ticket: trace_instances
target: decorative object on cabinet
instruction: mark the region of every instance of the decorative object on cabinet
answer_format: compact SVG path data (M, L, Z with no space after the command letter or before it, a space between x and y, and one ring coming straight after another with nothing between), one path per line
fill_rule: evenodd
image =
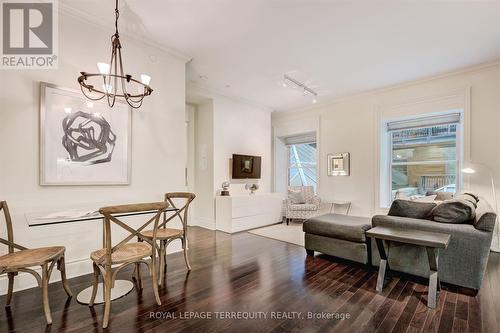
M255 194L255 190L256 192L259 188L259 185L257 184L246 184L245 187L245 189L250 191L250 194Z
M327 168L329 176L350 176L350 153L337 153L335 154L329 154L328 157L328 168Z
M220 195L223 196L230 196L229 188L230 186L230 182L226 181L224 181L221 186L222 186L222 189Z
M84 99L79 92L42 82L41 87L40 114L40 185L117 185L130 183L131 133L131 114L129 106L125 103L116 103L115 109L111 109L104 101L91 102Z

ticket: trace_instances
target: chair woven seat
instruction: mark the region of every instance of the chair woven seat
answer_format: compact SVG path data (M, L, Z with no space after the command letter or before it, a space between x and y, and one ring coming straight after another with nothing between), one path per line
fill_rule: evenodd
M159 228L157 232L157 239L165 239L177 237L181 237L183 234L183 230L179 229L167 228ZM152 239L153 237L153 230L148 230L140 233L142 237Z
M0 268L8 270L9 269L15 269L41 265L46 262L54 259L58 257L65 252L65 247L61 246L56 246L52 247L48 247L16 251L2 256L0 256Z
M46 321L49 326L52 322L52 317L50 309L48 288L50 277L54 267L61 272L61 280L65 291L68 297L72 297L72 293L67 282L65 266L65 246L54 246L29 249L21 245L14 242L14 238L12 221L7 202L0 200L0 211L3 215L6 227L7 238L0 237L0 244L8 246L8 253L0 255L0 275L6 274L8 282L6 297L6 307L9 307L12 299L14 286L14 280L20 271L34 276L42 290L42 303ZM33 269L34 266L40 266L37 270ZM38 273L38 269L41 269L41 273Z
M111 254L111 264L116 264L128 262L138 260L147 257L151 256L152 249L150 244L143 242L138 242L134 243L129 243L125 244L119 248ZM98 262L106 253L106 249L105 248L98 250L91 253L90 257L93 261ZM108 264L105 260L102 264Z

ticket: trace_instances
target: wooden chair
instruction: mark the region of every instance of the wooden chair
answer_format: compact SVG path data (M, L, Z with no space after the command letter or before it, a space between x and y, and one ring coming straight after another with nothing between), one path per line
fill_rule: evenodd
M170 242L176 239L180 239L181 240L184 253L184 257L187 268L190 272L191 268L189 262L187 252L187 219L189 206L196 196L192 193L186 192L174 192L165 194L165 201L170 204L171 207L177 209L174 214L167 219L164 213L164 220L160 225L156 237L159 242L159 247L158 247L160 263L159 264L159 285L161 285L163 280L166 269L166 248ZM165 228L167 223L177 216L179 218L182 224L182 229ZM153 244L157 244L152 239L154 230L148 230L141 233L139 238L147 240ZM182 205L180 208L175 205L174 200L179 199L183 200Z
M63 286L69 298L73 296L67 282L65 268L65 247L59 246L30 249L13 242L13 234L12 221L6 201L0 201L0 211L3 210L7 228L7 239L0 238L0 243L8 246L8 254L0 256L0 275L6 273L8 277L8 289L6 301L6 307L9 307L12 298L14 282L14 277L20 272L25 272L31 274L36 278L38 285L42 290L43 307L47 323L49 326L52 322L51 312L49 304L48 287L50 276L55 265L60 272ZM41 266L42 277L33 269L29 267Z
M90 257L93 262L94 275L93 290L89 306L93 306L98 288L99 275L102 274L104 282L104 302L103 329L108 326L110 313L111 293L117 275L123 268L134 263L139 287L142 288L140 273L140 264L142 263L148 266L149 272L152 279L152 284L155 297L157 304L162 305L158 293L158 287L156 261L156 249L150 245L156 243L158 227L162 212L168 207L168 202L158 202L156 203L150 203L134 204L105 207L99 210L103 217L103 244L105 248L92 252ZM137 212L147 212L151 211L156 214L136 230L118 219L112 214L119 214ZM111 221L129 232L129 235L113 246L111 234ZM154 224L152 234L151 243L147 242L128 242L135 237L138 237L141 231L150 226L150 224ZM145 260L148 256L151 260Z

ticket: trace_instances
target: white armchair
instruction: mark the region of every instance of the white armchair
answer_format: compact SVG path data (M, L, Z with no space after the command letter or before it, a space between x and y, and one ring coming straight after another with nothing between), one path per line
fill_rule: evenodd
M285 214L287 225L291 219L299 219L303 220L317 215L321 210L321 201L320 197L314 194L314 188L311 186L288 186L288 196L285 204L286 210Z

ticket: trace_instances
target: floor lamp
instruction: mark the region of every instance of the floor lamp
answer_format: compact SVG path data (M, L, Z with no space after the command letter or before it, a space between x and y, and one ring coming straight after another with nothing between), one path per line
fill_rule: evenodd
M495 207L495 213L497 214L496 221L496 244L492 244L490 250L496 252L500 252L500 227L498 224L498 205L496 195L494 179L493 175L490 169L486 165L474 163L474 166L479 166L486 170L488 172L490 179ZM461 170L463 174L472 174L476 173L476 169L471 167L468 167Z

